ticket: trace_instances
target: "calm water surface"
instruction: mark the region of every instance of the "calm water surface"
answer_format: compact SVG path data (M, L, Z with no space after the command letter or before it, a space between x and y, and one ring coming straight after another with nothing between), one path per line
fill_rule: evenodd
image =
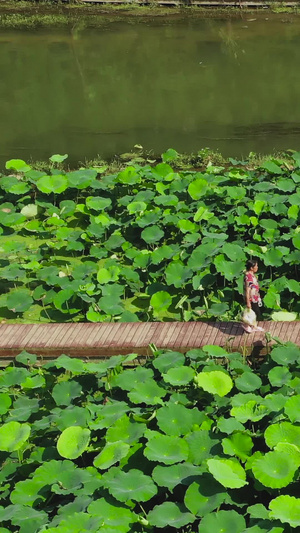
M263 153L289 148L300 149L300 19L295 18L284 24L280 17L275 20L176 20L107 22L99 29L79 28L24 30L0 30L0 121L0 164L12 157L45 159L54 153L68 153L72 162L100 155L105 158L130 150L137 143L159 154L170 146L181 152L196 151L204 147L220 150L224 155L245 156L251 151Z

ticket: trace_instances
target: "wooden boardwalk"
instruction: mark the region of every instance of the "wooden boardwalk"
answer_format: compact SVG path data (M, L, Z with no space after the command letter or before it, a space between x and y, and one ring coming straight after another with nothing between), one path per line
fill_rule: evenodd
M265 332L245 333L239 323L233 322L196 322L96 323L0 324L0 361L7 362L24 349L31 353L34 353L46 359L57 357L63 353L72 356L83 358L102 358L113 355L135 353L141 355L150 355L149 344L153 343L157 348L168 349L182 352L212 344L223 347L229 351L239 351L246 354L255 353L265 353L267 344ZM261 322L260 325L273 337L277 337L284 341L290 341L300 345L300 322Z

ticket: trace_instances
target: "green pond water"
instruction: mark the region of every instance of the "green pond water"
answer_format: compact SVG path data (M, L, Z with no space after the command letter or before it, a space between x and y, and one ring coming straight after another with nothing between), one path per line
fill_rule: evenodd
M224 155L245 156L251 151L262 153L291 148L300 150L300 18L269 17L252 20L250 15L238 20L165 19L151 20L126 19L122 22L105 22L98 28L69 27L50 29L12 30L0 29L0 118L0 166L9 158L46 159L54 153L69 153L69 161L75 162L100 155L105 158L131 150L136 143L141 144L145 149L160 153L171 146L181 152L193 152L205 147L220 150Z

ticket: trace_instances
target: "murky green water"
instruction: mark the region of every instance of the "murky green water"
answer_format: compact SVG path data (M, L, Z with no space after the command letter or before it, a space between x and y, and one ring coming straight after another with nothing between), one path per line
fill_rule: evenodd
M0 30L0 118L0 163L12 157L45 159L54 153L68 153L71 161L83 160L99 154L105 158L130 150L137 142L159 154L170 146L181 152L192 152L204 147L220 150L224 155L241 156L253 151L262 153L271 152L275 149L300 148L300 107L299 102L300 80L300 17L283 24L280 16L274 20L248 20L250 15L242 20L175 20L168 23L164 20L140 22L131 19L123 22L108 22L98 29L66 28L62 30Z

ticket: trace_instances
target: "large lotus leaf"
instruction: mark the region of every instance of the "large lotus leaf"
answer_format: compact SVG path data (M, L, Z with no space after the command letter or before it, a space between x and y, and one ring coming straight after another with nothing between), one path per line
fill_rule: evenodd
M244 423L250 420L254 422L261 420L265 416L270 412L267 406L259 404L254 400L250 400L243 405L237 406L232 408L230 412L231 416L235 417L239 422Z
M202 244L193 250L192 254L188 260L187 265L190 268L195 271L202 271L204 267L211 263L211 259L217 252L220 249L221 245L219 242L214 241Z
M82 309L79 298L76 306L76 296L74 292L71 288L67 288L69 289L64 289L60 291L55 295L53 299L53 303L56 308L63 313L69 313L73 314L78 312Z
M298 446L300 439L300 427L294 425L289 422L279 422L281 423L274 424L267 427L264 434L265 441L269 448L274 448L279 442L283 442L291 444Z
M243 270L244 266L244 261L239 260L237 261L228 261L225 259L223 254L220 254L214 258L214 264L218 272L220 272L227 280L231 281L236 278L238 278Z
M270 370L268 374L268 378L270 382L273 387L280 387L287 383L291 379L292 375L286 367L282 366L275 366Z
M170 294L166 291L158 291L152 295L150 301L150 305L153 309L155 313L160 313L166 311L170 306L172 302L172 298Z
M19 526L18 532L23 533L35 533L39 531L43 525L45 525L49 518L47 513L43 511L34 509L28 506L18 505L10 505L3 510L4 512L2 513L0 508L0 523L7 520L11 521L12 525ZM1 515L5 513L6 517Z
M222 510L217 512L211 513L203 517L200 523L199 528L199 533L244 533L246 525L244 517L240 514L233 510L228 510L226 511Z
M277 248L278 249L273 249L269 250L265 253L263 257L264 263L267 266L281 266L283 262L283 253Z
M131 443L139 440L139 438L143 435L146 428L146 424L136 421L124 414L109 427L106 434L106 438L107 442L114 442L118 441L123 440L123 442Z
M89 515L90 514L83 512L75 512L67 517L62 519L57 527L52 529L51 527L50 532L54 533L67 533L72 531L72 533L94 532L99 531L99 528L102 524L102 520L97 517ZM105 532L105 529L101 530Z
M227 498L227 492L223 488L213 477L206 473L205 473L189 486L185 494L184 501L185 505L191 512L197 516L202 517L210 513L219 507Z
M11 169L15 170L19 172L27 172L31 170L31 166L30 166L24 161L20 159L12 159L8 161L7 161L5 165L6 170L7 169Z
M189 384L193 379L195 375L195 371L190 367L183 366L183 367L172 368L167 371L167 373L163 374L163 378L165 382L169 383L174 386L184 386Z
M185 357L183 353L179 352L167 351L156 357L153 361L153 366L162 373L167 373L170 368L181 367L185 364Z
M40 504L44 502L49 494L49 489L44 485L42 481L37 480L33 479L27 479L29 480L21 481L17 482L13 490L10 495L10 499L13 504L18 504L31 506Z
M113 299L109 296L102 296L98 301L98 305L99 309L108 315L114 316L117 315L121 314L124 310L121 299Z
M259 376L253 372L249 371L246 371L240 376L236 378L235 383L236 386L240 391L245 392L250 392L258 389L262 384L262 382Z
M26 396L20 396L14 401L13 408L10 412L10 419L20 421L27 421L30 417L32 413L39 411L40 407L39 400L36 398L30 398Z
M43 483L43 485L51 485L58 482L61 482L63 476L72 480L77 469L76 465L72 462L68 460L67 461L55 460L51 460L45 462L39 467L35 470L34 475L34 480Z
M189 452L188 445L184 440L179 437L172 437L165 435L157 434L149 439L147 443L144 451L144 455L150 460L169 465L181 462L187 460Z
M80 170L74 171L68 173L67 176L68 187L79 189L85 189L93 184L94 181L97 175L97 171L93 169L84 169Z
M129 399L135 404L144 403L147 405L156 405L157 403L161 403L161 398L165 397L168 391L159 386L154 379L149 379L143 384L142 388L138 385L135 389L132 389L128 394Z
M69 405L72 401L74 399L80 396L82 392L82 388L80 384L75 381L63 381L58 383L54 386L52 391L52 395L57 405Z
M128 508L123 505L119 502L115 500L108 498L99 498L91 503L88 507L88 512L93 516L101 518L103 525L101 529L105 533L107 527L112 528L110 532L116 531L123 533L129 532L131 528L129 525L136 521L136 515Z
M164 502L161 504L156 506L149 512L147 517L150 524L159 528L163 528L172 527L178 530L186 525L194 522L195 516L189 512L187 510L182 504L171 502Z
M7 413L12 403L12 401L8 393L2 392L4 393L0 393L0 415Z
M276 412L276 413L282 410L287 400L286 396L282 394L276 393L272 394L269 394L263 398L263 405L264 405L268 408L270 412Z
M189 461L196 465L201 465L205 460L211 456L211 451L213 447L216 443L211 437L209 431L203 429L194 431L186 436L186 441L189 447Z
M154 244L161 240L164 235L164 231L158 226L157 225L153 225L146 228L142 231L141 236L143 240L149 244Z
M125 502L129 500L132 500L140 502L147 501L157 494L157 488L150 476L144 474L139 470L133 469L128 472L120 471L111 479L106 481L106 485L111 495L121 502Z
M236 244L226 243L222 246L222 250L228 258L232 261L241 261L245 262L246 258L246 256L244 252L242 247Z
M55 422L59 430L62 431L68 427L73 426L77 426L86 427L90 421L91 416L88 410L82 407L69 405L71 406L64 409L57 408L52 410L53 418L53 422Z
M102 469L107 469L114 464L118 462L128 454L129 449L130 445L121 441L116 441L112 443L107 443L103 449L95 458L93 463L97 468Z
M25 350L21 351L16 357L16 361L26 366L30 366L35 364L37 360L37 356L28 352Z
M217 426L220 431L227 434L231 434L235 431L243 431L244 427L239 421L234 418L228 418L220 417L217 423Z
M166 434L172 436L178 436L187 434L191 430L194 423L194 419L192 410L187 408L180 404L173 403L162 407L157 411L157 423L160 429Z
M61 356L60 356L51 363L52 365L53 363L56 368L62 368L68 371L74 375L86 373L89 369L89 367L87 367L86 363L80 359L79 359L62 354Z
M206 194L208 187L208 182L204 179L199 178L193 181L192 181L188 187L188 190L189 194L193 200L198 200L203 196Z
M8 293L6 301L8 309L16 313L27 311L31 306L33 304L33 300L31 296L30 291L26 289L18 289Z
M46 175L41 177L36 181L36 185L38 189L42 192L47 194L54 193L58 194L63 192L67 189L68 185L68 180L66 176L62 175L56 175L50 176Z
M23 445L28 439L31 431L29 424L22 424L15 421L11 421L6 423L0 427L0 451L12 452L20 449Z
M197 229L197 225L194 223L187 219L180 219L177 224L180 230L184 233L195 233Z
M119 387L124 390L129 391L136 388L140 385L145 383L153 377L153 373L152 369L141 366L137 366L137 367L124 370L111 380L111 385Z
M222 439L222 445L224 453L231 456L236 456L242 460L246 460L249 456L253 447L253 442L250 436L244 433L240 432L234 432L230 437Z
M297 313L293 312L282 311L278 311L272 313L271 317L273 321L286 321L290 322L291 321L295 321L297 318Z
M155 482L158 486L165 487L172 491L174 487L180 484L186 485L190 484L192 479L198 478L202 473L202 469L190 463L184 462L185 463L180 463L169 466L165 466L157 465L154 469L152 473L152 477Z
M292 528L296 528L300 526L300 499L293 496L285 495L281 495L271 501L269 505L270 511L270 518L278 519L283 523L288 523Z
M93 209L97 211L101 211L111 206L111 199L98 196L90 196L86 198L86 205L89 209Z
M256 459L255 460L252 465L252 470L254 475L264 486L272 488L281 488L286 486L291 482L298 467L298 464L291 455L283 452L273 451L267 453L263 456Z
M227 488L240 488L247 484L246 479L246 475L245 471L242 467L239 462L233 459L208 459L207 462L208 468L210 472L217 481Z
M127 403L122 401L118 401L114 402L109 402L104 405L88 404L89 411L93 414L97 414L97 419L89 424L91 429L100 429L107 428L111 426L129 410L129 407Z
M204 352L205 352L211 357L215 357L219 358L224 357L228 357L229 355L227 351L223 348L219 346L215 345L206 345L202 348Z
M300 448L296 445L283 442L279 442L275 447L274 450L281 453L282 452L291 456L295 464L299 465L300 467Z
M104 285L112 281L117 281L119 272L119 269L117 270L114 269L100 268L97 273L97 280L99 284Z
M285 413L288 417L289 419L292 423L296 422L300 422L300 394L290 397L286 402L284 408Z
M38 212L38 206L35 204L28 204L21 209L21 214L22 214L27 218L33 218L37 216Z
M299 361L300 357L300 351L299 347L291 343L287 343L286 345L282 346L275 346L271 353L271 357L277 364L285 366L294 363L295 361Z
M62 432L58 440L57 445L57 449L60 455L68 459L75 459L83 454L89 443L91 433L89 429L83 428L79 426L71 426Z
M233 383L229 375L221 371L215 370L210 372L201 372L195 377L195 381L198 387L202 387L206 391L212 394L218 395L222 397L229 393L233 387Z
M170 262L165 271L166 280L168 285L173 285L177 288L181 288L186 282L186 281L190 279L192 272L192 270L186 267L178 262Z

